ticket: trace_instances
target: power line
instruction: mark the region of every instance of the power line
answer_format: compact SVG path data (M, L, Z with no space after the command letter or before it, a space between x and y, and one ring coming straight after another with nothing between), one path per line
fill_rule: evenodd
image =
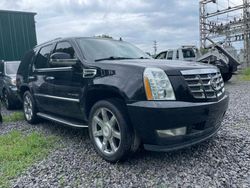
M212 38L216 40L220 40L224 37L224 41L232 42L236 42L243 41L244 43L245 59L246 63L250 61L250 41L249 43L250 35L250 5L249 0L242 0L242 3L237 5L230 0L224 1L225 5L227 2L227 7L221 5L218 0L200 0L200 44L203 49L206 45L206 38L208 37ZM212 8L210 7L213 6L215 11L208 11L208 7ZM238 13L241 12L241 14Z

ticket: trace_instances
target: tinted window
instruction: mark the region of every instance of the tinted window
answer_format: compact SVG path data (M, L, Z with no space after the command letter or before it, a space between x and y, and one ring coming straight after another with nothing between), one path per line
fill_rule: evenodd
M156 58L157 59L166 59L166 53L168 52L163 52L159 54Z
M10 63L6 63L6 73L7 75L16 74L20 63L18 62L12 62L14 63L10 62L12 63L8 62Z
M50 46L46 46L42 48L41 49L38 54L36 59L35 66L36 69L43 68L48 68L49 66L49 58L52 47L52 45L48 45Z
M183 57L186 58L194 58L195 57L195 53L194 53L193 49L182 49Z
M167 55L167 59L170 60L174 59L173 58L173 51L169 51Z
M35 55L35 51L33 50L31 50L27 52L26 53L22 59L22 60L19 66L18 70L18 74L25 75L27 75L29 70L29 65L33 62Z
M65 42L59 42L56 47L55 53L56 52L63 52L69 54L73 60L75 57L75 52L73 48L70 44L71 43Z

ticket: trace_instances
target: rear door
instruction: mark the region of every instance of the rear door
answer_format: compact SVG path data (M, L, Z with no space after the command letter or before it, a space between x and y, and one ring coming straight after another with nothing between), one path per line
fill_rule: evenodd
M53 75L51 71L50 70L49 61L49 57L51 53L53 48L53 44L51 44L41 48L37 53L36 59L35 59L32 71L28 78L33 90L35 99L40 110L42 111L49 112L53 112L54 105L53 104L53 98L50 97L53 95Z
M82 75L82 69L80 64L78 68L74 68L71 66L60 67L56 66L57 67L51 67L51 72L52 70L54 79L53 81L53 88L54 104L56 107L53 112L61 116L79 119L82 119L83 117L81 113L80 106L80 102L79 104L80 99L81 89L84 88L85 82ZM57 43L53 53L57 52L61 52L69 54L71 59L77 59L77 56L73 47L69 41L61 41Z

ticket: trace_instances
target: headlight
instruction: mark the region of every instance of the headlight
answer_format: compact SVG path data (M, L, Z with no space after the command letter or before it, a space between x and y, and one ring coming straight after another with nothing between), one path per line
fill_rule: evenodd
M11 84L15 86L16 86L16 79L11 78L13 79L11 79Z
M162 69L158 68L146 68L144 72L144 83L146 95L148 100L176 100L172 85L168 77L164 71Z

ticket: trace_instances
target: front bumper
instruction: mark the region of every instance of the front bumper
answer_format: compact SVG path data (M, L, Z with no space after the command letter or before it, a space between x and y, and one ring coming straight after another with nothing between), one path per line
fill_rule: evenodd
M226 93L223 98L216 102L208 102L198 103L175 101L142 101L130 104L127 105L130 118L135 129L138 135L141 139L144 145L144 148L148 150L159 151L166 151L183 148L203 141L209 138L215 134L219 129L221 127L221 123L228 107L229 98ZM187 127L187 131L186 135L180 136L165 137L161 137L158 135L156 130L164 130L169 129L180 128L181 127Z

